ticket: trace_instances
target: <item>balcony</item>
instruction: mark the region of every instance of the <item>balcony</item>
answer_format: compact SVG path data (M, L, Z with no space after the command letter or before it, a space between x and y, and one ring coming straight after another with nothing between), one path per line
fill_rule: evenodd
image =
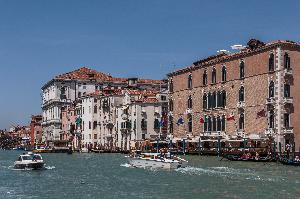
M188 108L187 110L186 108L186 114L192 114L192 109Z
M293 98L291 97L284 97L283 100L283 104L285 105L289 104L293 104Z
M292 127L288 127L283 129L283 134L293 134L293 128Z
M273 128L269 128L265 130L265 135L267 136L271 136L275 134L275 132Z
M269 98L267 98L266 101L266 105L274 105L276 102L275 98L273 97Z
M221 131L208 131L210 132L205 132L201 135L203 136L210 137L219 137L217 136L225 137L226 136L225 132Z
M240 109L245 107L245 102L241 101L237 103L237 108L239 108Z
M235 134L239 137L245 137L245 131L243 130L237 130L239 131Z
M292 76L292 69L290 68L285 68L284 71L284 76Z

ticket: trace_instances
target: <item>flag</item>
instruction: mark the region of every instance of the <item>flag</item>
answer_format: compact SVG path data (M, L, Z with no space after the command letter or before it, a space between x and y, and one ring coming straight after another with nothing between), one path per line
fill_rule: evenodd
M176 124L179 126L180 125L184 124L184 122L183 118L179 118Z
M266 111L263 109L257 113L256 119L263 117L266 117Z
M165 122L162 118L159 124L161 126L159 127L164 127L165 126Z
M227 121L230 121L235 120L234 115L232 114L227 117Z
M204 120L201 116L200 121L200 123L203 124L204 122Z

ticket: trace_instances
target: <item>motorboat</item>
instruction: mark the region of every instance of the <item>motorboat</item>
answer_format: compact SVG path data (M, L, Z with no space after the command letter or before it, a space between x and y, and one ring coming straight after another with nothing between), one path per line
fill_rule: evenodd
M46 147L41 147L43 146L39 147L34 147L36 148L32 150L32 152L37 153L51 153L52 151L52 150Z
M26 154L25 153L19 156L17 160L15 161L14 166L15 169L34 169L34 170L38 169L42 169L44 166L44 162L41 155L39 154L37 154L30 152Z
M131 166L139 168L143 168L162 169L172 169L183 168L187 166L188 162L188 161L179 157L172 155L169 153L164 154L160 153L145 153L137 154L135 153L125 157L129 158L128 159Z

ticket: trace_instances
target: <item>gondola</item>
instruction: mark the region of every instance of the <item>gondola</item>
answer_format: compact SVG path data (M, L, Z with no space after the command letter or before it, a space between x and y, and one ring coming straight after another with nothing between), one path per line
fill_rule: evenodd
M270 157L261 157L257 158L253 157L249 158L242 158L241 156L233 155L228 155L223 157L231 161L244 161L259 162L268 162L272 161L272 158Z
M279 162L285 165L298 166L300 166L300 162L298 161L296 161L292 159L285 158L281 158L280 157Z

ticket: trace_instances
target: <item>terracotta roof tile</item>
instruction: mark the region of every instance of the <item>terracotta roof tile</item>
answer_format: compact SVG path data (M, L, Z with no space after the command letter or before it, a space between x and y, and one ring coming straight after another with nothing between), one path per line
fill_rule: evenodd
M62 80L71 80L75 79L82 80L94 79L104 81L110 81L112 78L113 77L107 74L102 73L92 69L90 69L86 67L82 67L82 68L76 70L63 74L56 76L55 79Z

